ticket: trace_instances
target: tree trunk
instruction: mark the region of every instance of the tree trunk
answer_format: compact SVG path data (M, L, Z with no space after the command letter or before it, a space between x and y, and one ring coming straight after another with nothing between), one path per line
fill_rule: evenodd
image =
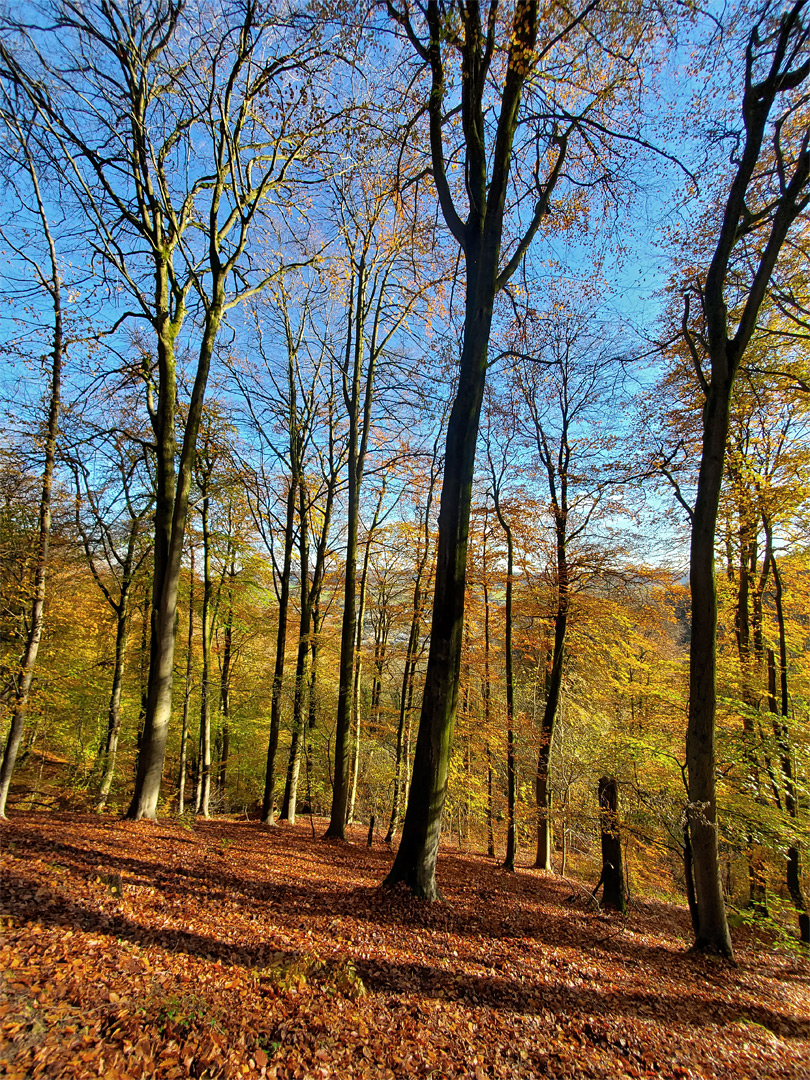
M202 665L199 756L200 767L197 796L197 812L207 819L210 814L211 779L212 765L211 738L211 652L212 618L211 606L213 591L211 572L211 539L209 525L210 500L206 492L202 500L203 576L203 598L201 622L202 650ZM205 487L210 477L206 477Z
M103 767L95 807L96 812L104 811L115 771L115 764L121 724L121 701L129 624L129 607L128 584L125 592L123 585L116 615L116 636L113 678L108 713L108 724L103 756Z
M486 745L487 771L487 809L486 814L487 836L487 854L491 859L496 857L494 833L493 790L493 779L492 756L489 741Z
M275 664L271 700L271 719L266 764L265 784L261 820L265 826L274 825L275 780L276 759L280 728L282 690L285 661L290 582L296 506L296 485L291 481L287 497L283 561L279 591L278 621Z
M233 582L236 575L235 565L232 561L229 571L230 583L228 591L228 605L223 633L223 648L220 681L221 749L218 777L218 786L226 811L229 805L226 796L226 789L230 750L230 686L233 658Z
M555 620L555 637L552 652L552 665L548 680L546 700L542 722L536 782L536 801L538 817L537 848L535 867L552 872L552 793L549 774L549 764L555 725L561 693L568 611L567 580L567 562L563 562L564 584L558 580L558 605Z
M773 722L779 748L785 795L785 808L791 819L796 820L799 815L799 804L793 772L793 766L788 727L789 701L787 675L787 651L783 602L783 590L781 576L775 557L771 552L771 563L773 570L775 586L775 602L779 640L780 694L780 706L781 722ZM802 885L802 867L801 850L798 839L795 835L788 845L786 863L786 884L797 915L801 943L810 946L810 910ZM770 649L768 653L770 708L776 717L777 711L775 656Z
M512 872L515 868L516 840L517 783L514 720L513 637L513 596L514 550L512 530L502 513L497 483L493 485L493 492L496 514L507 539L507 578L505 602L505 658L507 721L507 835L504 868Z
M690 589L692 601L689 713L686 746L689 803L687 811L691 844L694 886L699 928L695 943L695 949L716 952L731 958L732 952L720 875L715 782L716 640L717 606L714 566L714 541L728 427L728 405L731 389L730 380L718 388L714 383L709 387L704 410L703 447L692 527L690 554Z
M626 913L626 890L620 834L618 820L618 787L615 778L602 776L599 781L598 788L602 859L602 867L601 882L603 886L602 907Z
M181 816L185 813L187 760L188 746L188 718L191 693L191 683L193 640L193 613L195 570L195 550L192 544L190 551L189 595L188 604L188 620L187 655L181 731L180 760L178 791L178 812Z
M310 649L310 632L312 620L312 600L309 576L309 544L308 511L306 503L306 487L302 479L299 485L299 561L300 583L300 617L293 706L291 742L284 794L280 817L291 824L295 824L297 809L297 791L300 769L300 740L305 737L305 721L304 710L307 681L307 665ZM316 565L316 579L318 570Z
M386 884L404 883L417 895L431 900L439 898L435 872L457 704L463 628L469 522L476 445L487 364L487 350L491 324L497 249L477 252L481 261L475 257L472 242L467 253L468 272L465 329L457 391L448 423L444 479L440 503L437 562L430 645L411 785L400 846Z
M46 581L50 542L52 489L61 401L61 380L64 348L60 280L56 252L41 197L36 171L26 144L24 148L44 235L49 249L50 275L44 284L53 305L53 327L48 415L45 436L45 453L39 509L38 542L31 600L30 622L24 650L15 681L12 715L0 771L0 819L4 819L11 780L22 740L34 670L43 631Z
M156 441L156 491L153 598L147 707L142 743L138 757L135 790L127 815L130 820L156 819L171 712L178 593L193 463L211 360L223 312L224 282L221 270L214 275L211 301L207 307L194 382L186 416L179 465L175 467L176 442L175 431L177 390L176 376L175 337L184 317L184 308L175 313L176 325L170 319L170 289L167 262L161 254L155 254L157 356L160 385L157 407L153 419Z

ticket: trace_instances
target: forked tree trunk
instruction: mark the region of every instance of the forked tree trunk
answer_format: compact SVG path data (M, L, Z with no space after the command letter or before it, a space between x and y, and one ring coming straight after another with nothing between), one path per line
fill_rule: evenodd
M485 142L485 100L491 104L486 75L493 47L482 28L477 4L458 9L464 32L459 36L463 85L461 120L465 137L465 173L470 212L464 222L458 214L445 171L444 125L447 28L439 5L432 2L424 8L428 39L417 46L430 63L431 87L428 105L433 173L445 222L463 251L466 270L464 326L456 393L449 418L440 506L437 563L429 654L411 786L400 845L387 884L403 882L416 894L430 900L439 897L435 873L457 705L462 646L469 523L477 437L488 363L487 357L495 295L514 274L548 210L550 200L566 154L566 137L555 138L550 171L539 185L532 221L503 269L499 266L507 190L521 95L536 43L539 12L534 0L517 0L512 16L500 100L492 116L495 131L489 156ZM411 42L419 42L407 11L389 3L388 10L406 29Z
M690 549L690 585L692 620L688 721L686 751L688 778L688 813L698 926L694 948L733 956L720 877L715 769L716 665L717 601L714 572L714 550L719 499L728 436L730 399L736 374L757 325L758 315L781 251L791 229L807 208L810 173L809 132L802 121L771 118L774 105L792 110L786 95L794 94L810 77L806 56L805 0L798 0L776 16L769 8L762 9L750 30L745 55L745 92L741 100L744 140L737 154L716 244L702 287L698 286L701 321L699 337L691 330L687 297L682 324L683 335L705 398L702 413L702 445ZM758 244L744 288L737 276L739 245L755 230ZM768 167L761 158L778 161L778 183L768 188ZM795 154L782 141L786 131L803 140ZM730 329L726 290L734 293L735 330ZM763 183L766 209L754 191ZM707 357L711 368L707 378L703 365Z

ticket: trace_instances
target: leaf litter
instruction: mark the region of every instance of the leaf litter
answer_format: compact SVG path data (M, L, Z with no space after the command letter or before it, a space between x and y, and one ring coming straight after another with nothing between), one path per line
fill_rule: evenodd
M688 953L689 918L684 908L655 902L636 902L628 917L607 916L575 901L568 882L532 869L509 874L484 857L443 849L437 875L445 902L427 905L401 889L380 888L392 856L384 845L342 844L313 839L308 825L263 829L258 823L223 819L195 823L193 830L169 822L136 824L92 815L20 813L2 824L2 936L0 943L0 1077L23 1078L270 1078L274 1080L326 1080L331 1077L387 1078L676 1078L680 1080L810 1078L810 962L798 954L772 949L747 927L735 931L736 966Z

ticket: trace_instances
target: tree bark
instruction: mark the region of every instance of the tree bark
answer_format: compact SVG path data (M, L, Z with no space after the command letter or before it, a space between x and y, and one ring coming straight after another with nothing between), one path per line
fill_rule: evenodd
M602 907L625 913L627 905L621 841L618 820L618 787L615 778L602 776L599 781L598 789L602 859L602 872L600 880L603 886Z
M129 626L129 585L126 590L122 589L116 616L116 636L113 677L108 712L108 724L102 758L103 766L95 806L97 812L104 811L114 776L117 751L121 725L121 701ZM126 576L127 571L125 566L124 571Z

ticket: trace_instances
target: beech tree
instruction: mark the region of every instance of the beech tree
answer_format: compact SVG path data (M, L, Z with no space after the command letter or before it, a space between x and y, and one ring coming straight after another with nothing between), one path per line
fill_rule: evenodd
M33 221L34 234L43 244L21 243L17 235L2 227L0 235L13 254L31 273L37 290L42 292L48 301L50 309L46 333L50 339L45 356L47 388L45 399L46 416L43 434L44 450L38 513L38 539L25 621L26 625L23 651L13 675L13 708L0 771L0 818L4 818L9 789L23 736L30 692L43 629L51 528L51 507L62 392L62 372L65 350L62 274L47 207L43 196L36 156L36 143L18 111L19 103L7 85L0 88L0 131L3 143L1 176L16 204L14 217L18 226L23 218ZM0 76L5 78L0 51Z
M306 95L307 64L320 51L311 25L291 13L279 19L247 0L232 8L188 5L174 0L151 0L127 6L106 2L78 7L67 0L48 0L41 22L6 19L0 56L15 83L36 110L40 140L58 169L59 182L85 216L90 254L127 293L136 318L151 328L154 355L144 354L142 376L156 448L156 503L150 662L146 718L129 818L155 818L170 718L178 587L195 446L213 353L225 314L264 286L278 271L278 258L267 253L259 261L250 254L247 243L272 196L283 199L312 130L298 124ZM178 456L178 348L189 328L186 314L195 309L198 332L188 340L197 357L189 375L191 391L182 419ZM291 94L288 74L301 76Z
M425 172L432 178L445 224L460 249L465 269L464 321L456 393L448 422L430 648L412 781L400 846L387 883L405 882L419 896L436 899L435 869L458 696L469 518L475 455L495 298L509 283L568 182L566 166L583 179L588 173L591 148L607 155L611 126L603 111L631 77L636 80L646 33L624 13L617 19L594 0L573 11L564 6L541 12L536 0L519 0L507 10L494 0L487 5L432 1L424 5L388 0L387 9L428 77L423 109L428 119L430 156ZM566 101L566 91L556 97L555 65L564 52L566 66L588 54L588 69L596 72L602 47L610 65ZM520 126L525 133L517 153L516 136Z
M691 515L690 577L691 600L690 683L686 753L688 773L688 817L696 906L695 948L731 957L732 952L719 869L717 824L715 722L717 703L716 680L717 597L714 570L715 535L728 436L731 394L772 275L787 238L801 222L810 198L810 128L807 123L807 81L810 76L810 31L806 14L807 0L790 3L765 3L754 10L742 61L742 132L725 203L721 208L717 240L706 271L688 285L681 327L703 395L701 454L696 496ZM694 318L693 301L697 298L700 316Z
M361 172L336 183L336 213L340 226L341 257L335 269L345 296L345 333L343 345L335 354L346 421L346 554L337 714L336 718L332 807L326 836L344 840L350 805L352 748L351 737L360 608L358 592L358 558L361 496L371 454L375 449L375 432L380 431L380 414L394 384L401 424L407 404L400 376L388 377L383 369L394 365L390 354L403 335L425 291L424 271L413 258L413 245L425 249L428 241L406 228L403 209L378 149L376 154L379 176L371 175L366 164Z

